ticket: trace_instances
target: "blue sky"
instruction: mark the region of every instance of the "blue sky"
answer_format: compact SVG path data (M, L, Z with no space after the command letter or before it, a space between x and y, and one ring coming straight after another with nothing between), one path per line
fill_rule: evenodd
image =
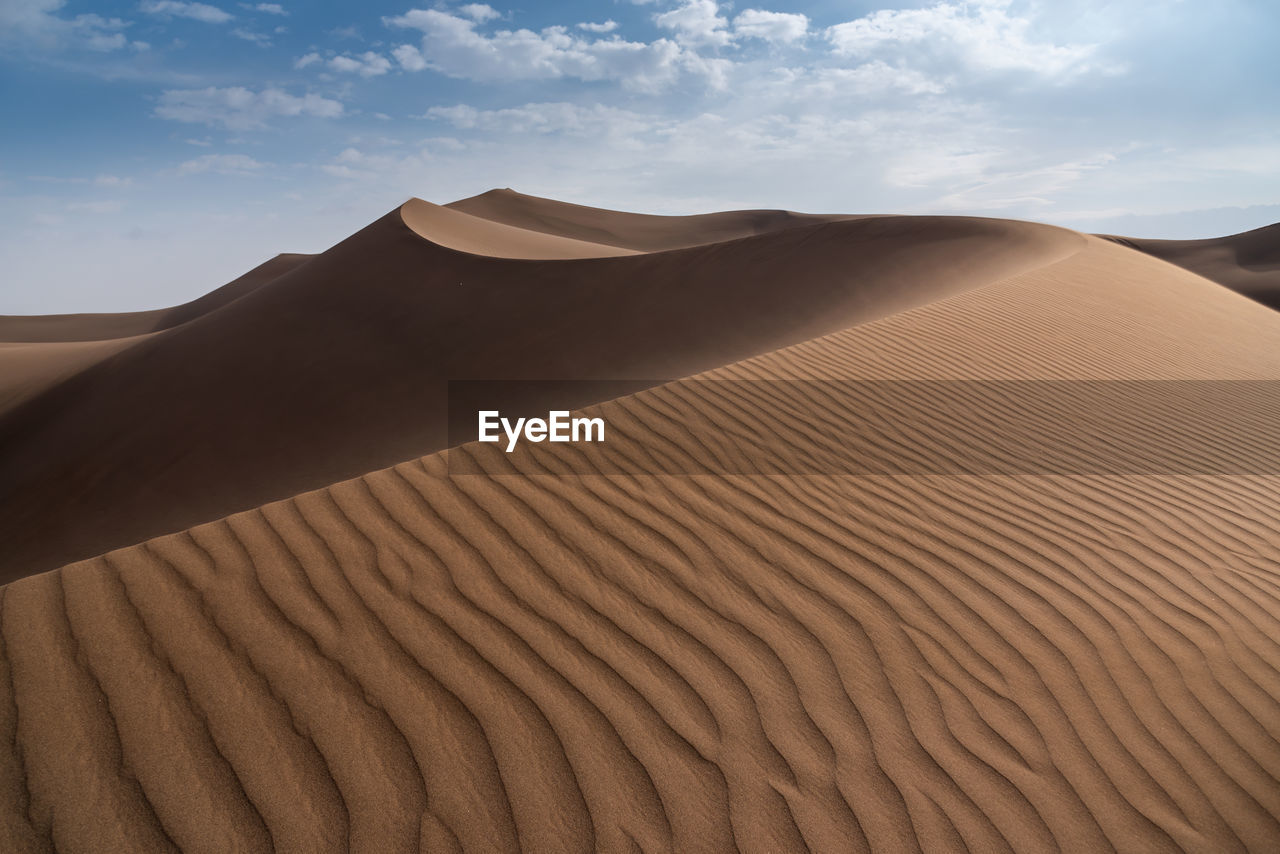
M842 212L957 213L1042 220L1084 230L1170 237L1215 236L1280 221L1280 4L1267 0L978 0L839 2L674 0L468 4L239 2L0 0L0 313L131 310L179 303L206 292L280 251L320 251L414 195L441 203L499 186L596 205L664 214L754 206Z

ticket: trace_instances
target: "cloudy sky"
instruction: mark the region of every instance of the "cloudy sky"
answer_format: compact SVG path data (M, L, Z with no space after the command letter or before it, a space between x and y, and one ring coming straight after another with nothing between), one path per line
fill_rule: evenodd
M1271 0L812 0L599 0L595 2L431 3L77 2L73 0L0 0L0 314L141 309L178 303L208 291L280 251L318 252L415 195L441 203L498 187L602 206L665 214L755 206L838 212L959 213L1043 220L1085 230L1172 237L1215 236L1280 221L1280 5Z

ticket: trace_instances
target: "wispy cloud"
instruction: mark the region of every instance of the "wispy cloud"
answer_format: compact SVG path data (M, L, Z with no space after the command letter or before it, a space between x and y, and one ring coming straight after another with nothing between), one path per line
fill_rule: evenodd
M369 51L357 56L341 55L331 58L327 64L333 70L345 73L353 73L365 77L381 76L391 70L392 64L385 56Z
M231 35L242 40L252 43L264 48L272 46L272 41L270 37L264 34L242 28L236 28L231 31Z
M130 44L123 31L129 27L129 23L119 18L109 18L93 13L80 14L73 17L65 17L59 14L65 5L65 0L4 0L0 5L0 45L15 53L21 54L79 48L97 52L105 52L123 49Z
M425 117L446 122L459 129L489 131L511 134L540 134L563 133L583 135L645 132L653 129L657 121L654 117L602 104L583 105L562 102L532 103L518 107L488 110L482 110L465 104L446 107L431 107Z
M208 4L197 2L180 2L180 0L144 0L139 7L141 11L154 15L185 18L208 23L225 23L233 19L233 15L217 7Z
M331 56L326 59L321 53L312 51L296 59L293 64L295 69L303 69L313 66L320 65L333 71L341 73L357 74L364 77L376 77L386 74L392 69L393 65L390 59L374 51L367 51L360 55L343 54ZM425 63L419 66L408 70L421 70ZM405 62L401 60L401 65L405 67ZM397 55L394 50L392 55Z
M262 163L247 155L241 154L208 154L181 163L176 170L179 175L213 174L241 176L258 174L269 165Z
M306 116L333 118L343 114L342 102L310 93L298 97L276 88L254 91L244 87L208 87L203 89L168 90L161 93L155 113L158 117L183 122L218 125L235 130L251 130L266 127L272 118Z
M1092 70L1117 71L1117 67L1098 64L1095 58L1096 45L1039 40L1031 33L1032 19L1013 13L1013 0L962 0L958 2L944 2L918 9L886 9L828 28L825 34L838 55L860 60L884 58L904 67L951 65L974 70L1031 72L1054 78Z
M1046 208L1054 204L1054 198L1065 189L1081 180L1084 174L1105 168L1117 159L1117 154L1106 152L1085 158L1018 170L982 169L980 175L971 183L936 200L934 207L941 210L975 211ZM946 180L955 181L962 173L952 168L945 174Z

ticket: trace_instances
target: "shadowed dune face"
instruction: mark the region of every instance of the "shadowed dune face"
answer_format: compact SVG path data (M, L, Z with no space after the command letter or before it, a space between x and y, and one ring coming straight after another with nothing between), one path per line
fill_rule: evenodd
M1280 595L1280 477L912 477L544 477L565 446L543 446L507 477L450 477L449 458L495 451L468 444L5 586L0 594L0 847L13 850L698 851L1273 851L1280 831ZM805 450L845 402L835 398L705 397L706 379L883 378L1280 379L1280 319L1196 276L1100 240L1079 238L1058 259L916 307L599 405L610 423L693 456L718 453L684 433L672 400L734 420L771 419L777 446Z
M0 417L26 401L43 393L114 354L137 343L137 337L84 341L21 343L0 342Z
M313 256L299 254L281 254L224 286L191 302L172 308L129 313L28 316L0 316L0 342L10 343L37 342L78 342L116 340L168 329L180 325L227 304L299 266Z
M496 253L561 252L576 241L494 224L423 203L411 203L329 250L186 322L141 339L13 408L0 419L0 564L8 579L186 527L441 449L447 445L446 388L448 379L623 379L656 381L688 375L842 329L1049 263L1080 249L1085 238L1065 230L1014 222L953 217L888 217L817 223L682 249L614 257L538 260L496 257ZM445 240L470 247L466 254L433 241L431 229L438 226Z
M1111 237L1116 241L1189 270L1273 308L1280 309L1280 223L1224 238L1181 241Z

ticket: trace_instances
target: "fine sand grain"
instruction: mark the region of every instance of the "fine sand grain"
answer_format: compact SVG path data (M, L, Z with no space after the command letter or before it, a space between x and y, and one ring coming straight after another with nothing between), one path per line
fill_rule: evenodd
M493 257L506 245L477 229L469 255L443 247L396 215L215 312L142 339L47 392L57 404L22 405L3 421L34 459L22 494L39 496L36 545L71 536L79 553L364 464L360 475L6 585L0 602L0 851L864 851L1273 852L1280 846L1280 476L696 476L546 475L573 447L542 444L500 476L450 476L450 458L507 458L490 444L438 449L427 385L460 372L569 371L588 353L602 376L666 376L676 380L592 407L633 443L696 459L723 451L683 429L683 412L711 413L727 427L770 424L769 448L802 452L839 426L840 384L715 384L701 380L877 379L1280 380L1280 316L1199 276L1098 237L997 220L901 217L811 223L694 246L619 257L531 261ZM15 564L17 576L59 553L45 544ZM13 501L0 508L6 542L20 527ZM999 438L999 401L980 428ZM590 235L537 229L513 227L583 242ZM160 505L187 500L186 510L165 518ZM1225 453L1248 459L1245 436Z

